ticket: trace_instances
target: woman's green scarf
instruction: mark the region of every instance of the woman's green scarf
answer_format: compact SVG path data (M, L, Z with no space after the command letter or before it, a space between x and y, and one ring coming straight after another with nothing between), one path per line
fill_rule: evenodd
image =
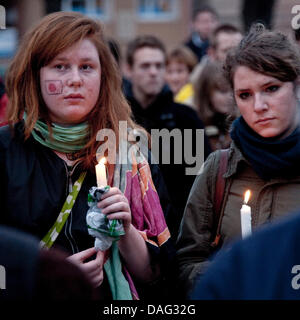
M67 127L62 126L54 123L51 124L52 128L52 134L51 136L47 124L41 120L38 120L36 123L32 132L34 139L43 145L57 151L65 153L72 153L77 152L84 148L89 138L89 128L86 122L71 126Z

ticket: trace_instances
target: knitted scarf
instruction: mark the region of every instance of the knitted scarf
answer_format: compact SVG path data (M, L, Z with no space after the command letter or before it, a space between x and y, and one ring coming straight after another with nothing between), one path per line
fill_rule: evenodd
M35 125L32 135L34 138L36 140L43 145L57 151L65 153L71 153L76 152L82 149L86 144L89 138L89 132L87 123L83 123L71 126L65 127L52 123L52 137L49 131L48 126L44 121L38 120Z
M254 170L262 179L267 180L274 178L289 176L300 174L300 168L299 164L300 158L300 128L298 127L287 137L282 139L272 138L264 138L259 135L250 128L242 117L240 117L233 122L232 130L230 134L232 139L252 166Z

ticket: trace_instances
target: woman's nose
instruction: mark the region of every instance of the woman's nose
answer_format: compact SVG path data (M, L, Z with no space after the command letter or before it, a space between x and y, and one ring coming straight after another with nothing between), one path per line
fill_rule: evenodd
M254 111L259 112L264 111L268 109L268 105L264 98L259 94L258 94L254 96Z
M81 86L83 84L83 80L81 76L80 71L78 68L72 68L70 73L68 74L67 85L70 86Z

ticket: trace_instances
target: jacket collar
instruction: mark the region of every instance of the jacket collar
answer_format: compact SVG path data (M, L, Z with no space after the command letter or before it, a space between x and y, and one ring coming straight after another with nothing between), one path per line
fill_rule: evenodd
M132 87L128 88L126 93L126 97L130 104L134 112L138 112L139 111L143 113L152 111L156 109L161 109L162 107L163 106L167 104L172 103L173 99L173 95L171 91L168 86L165 85L161 91L157 96L153 102L145 109L143 109L138 101L134 98Z
M229 178L230 177L236 173L239 165L241 164L239 163L245 162L249 165L250 165L234 142L232 141L229 149L228 164L226 173L224 175L225 178Z

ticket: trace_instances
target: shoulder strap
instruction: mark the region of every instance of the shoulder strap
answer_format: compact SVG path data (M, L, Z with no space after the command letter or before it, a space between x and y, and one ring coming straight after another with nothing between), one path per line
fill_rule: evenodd
M73 189L68 196L62 208L60 213L55 222L48 232L40 242L40 247L46 249L50 249L53 244L58 236L64 225L71 211L81 187L86 175L86 172L81 172L80 176L73 186Z
M220 226L221 226L220 222L222 217L221 216L221 209L223 201L225 189L225 180L223 176L227 169L228 159L229 149L223 149L221 150L220 151L220 159L217 176L215 188L214 207L213 231L215 235L214 241L211 244L212 247L216 247L218 245L220 238Z

